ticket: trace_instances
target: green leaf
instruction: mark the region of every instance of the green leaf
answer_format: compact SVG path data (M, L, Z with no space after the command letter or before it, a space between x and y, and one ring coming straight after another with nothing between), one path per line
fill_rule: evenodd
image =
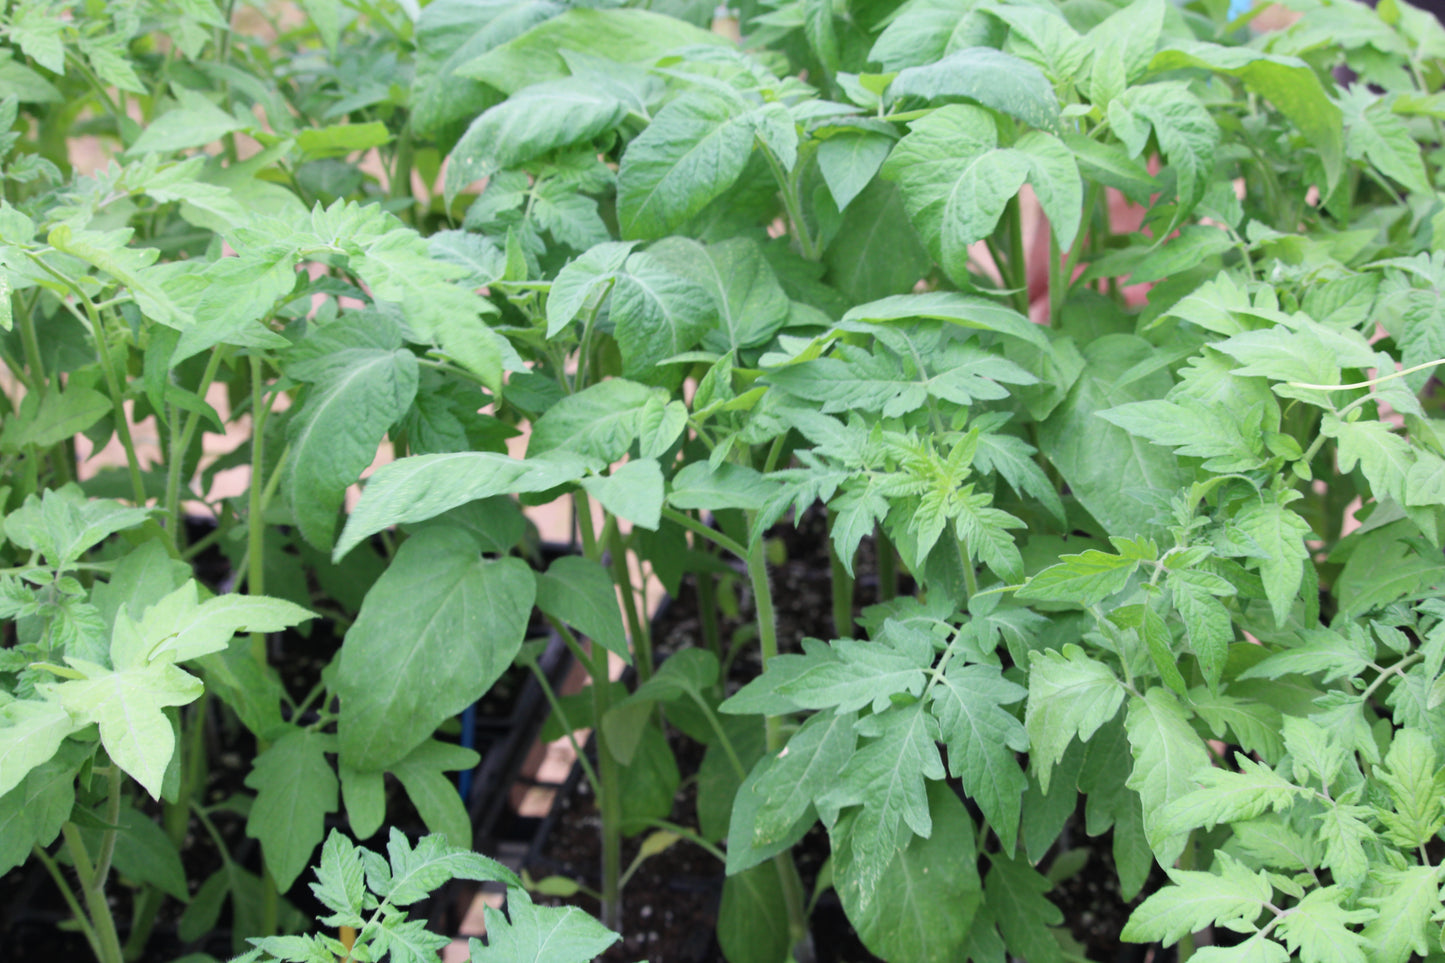
M1198 67L1241 79L1249 91L1267 100L1297 126L1303 137L1304 144L1319 151L1326 174L1328 188L1332 189L1343 172L1342 110L1330 98L1313 67L1298 58L1269 54L1242 46L1226 46L1197 42L1175 46L1161 51L1149 62L1150 72L1163 72L1188 67ZM1393 177L1400 168L1380 167Z
M1228 648L1234 640L1234 632L1229 612L1211 590L1212 586L1205 577L1209 573L1181 570L1171 573L1166 583L1170 589L1175 607L1183 622L1207 685L1213 690L1217 690L1228 655Z
M610 315L623 360L623 375L634 376L653 374L659 362L694 348L704 333L718 321L718 304L700 284L669 269L660 259L644 252L630 255L611 293Z
M86 677L55 684L39 684L35 688L47 699L61 705L77 722L98 724L101 741L111 759L159 800L163 778L175 751L174 727L164 708L189 704L201 695L203 688L201 681L171 664L157 663L117 672L72 659L72 664Z
M1031 763L1044 791L1048 791L1052 767L1061 759L1066 748L1076 735L1084 742L1116 714L1126 693L1108 666L1090 659L1077 645L1068 644L1061 651L1030 652L1031 665L1025 723L1031 746Z
M963 105L946 105L911 123L909 133L896 145L882 169L882 176L898 183L910 219L949 278L960 285L971 284L968 246L991 235L1006 205L1029 176L1030 162L1020 152L999 148L995 118L982 108Z
M451 845L460 849L469 849L472 843L472 822L455 782L444 774L449 771L475 769L480 760L479 754L474 750L434 740L427 740L418 746L402 760L389 766L428 829L445 837Z
M1082 178L1072 151L1052 134L1032 130L1015 141L1014 149L1022 154L1028 165L1028 181L1032 186L1043 210L1049 220L1049 225L1060 247L1066 251L1072 245L1079 229L1084 195Z
M866 321L878 324L922 318L940 320L969 329L994 332L1025 341L1047 352L1050 346L1045 330L1011 308L985 298L954 292L926 292L928 293L894 295L853 307L843 317L844 322Z
M618 221L623 238L657 238L672 232L736 182L747 163L756 137L753 116L741 98L700 90L683 96L665 106L624 152L618 171Z
M616 595L616 587L607 571L600 563L575 556L565 556L553 562L546 572L537 575L536 605L546 614L578 629L630 664L631 658Z
M1269 810L1284 811L1308 791L1288 781L1267 767L1240 754L1236 758L1241 771L1237 773L1213 767L1200 770L1193 778L1201 787L1190 791L1167 805L1158 820L1158 831L1169 834L1189 831L1198 827L1211 828L1219 824L1254 819Z
M1172 865L1185 845L1187 834L1169 830L1165 818L1166 807L1192 790L1199 773L1210 766L1210 755L1203 741L1193 729L1185 710L1174 696L1163 688L1150 688L1143 698L1131 696L1126 720L1126 728L1135 763L1125 785L1139 793L1143 805L1146 835L1161 865Z
M961 664L955 660L934 690L930 710L938 721L948 752L950 772L962 781L965 792L977 803L1006 851L1012 851L1017 837L1021 799L1028 783L1014 753L1030 748L1026 728L1004 707L1025 698L1028 690L1004 679L998 667Z
M435 527L418 533L403 544L389 567L369 592L343 647L335 688L342 705L338 730L342 760L355 769L380 769L405 757L443 721L478 700L509 665L520 648L537 585L525 563L516 558L482 560L472 539L463 532Z
M418 367L415 356L406 348L358 345L345 347L337 346L297 414L289 421L287 434L291 449L283 486L301 532L311 544L323 548L330 545L346 488L355 482L375 458L377 449L388 428L408 410L417 391ZM294 364L290 370L296 378L306 379L312 366ZM358 331L361 340L368 336Z
M910 95L930 100L946 97L965 97L1017 119L1034 128L1052 130L1059 126L1059 105L1050 81L1033 65L996 49L980 46L956 51L931 64L903 69L894 79L887 89L887 97L892 103Z
M790 940L786 899L778 865L768 862L728 877L724 881L717 919L717 940L728 963L775 963L788 957Z
M1399 502L1405 502L1408 477L1414 463L1414 449L1407 440L1393 432L1390 424L1372 419L1345 421L1327 412L1320 426L1321 433L1336 439L1339 471L1343 474L1351 472L1358 464L1376 498L1387 495Z
M661 509L665 500L663 480L660 467L655 459L648 458L628 462L606 476L596 475L584 477L581 481L583 488L601 503L606 510L642 528L655 532L661 523Z
M589 308L589 315L595 312L634 247L636 242L605 242L591 248L562 268L553 282L547 298L547 338L554 338L568 326L585 308Z
M1159 941L1171 946L1187 935L1215 924L1239 932L1253 932L1254 922L1274 894L1264 872L1254 874L1223 851L1215 851L1219 874L1207 872L1166 869L1172 883L1147 899L1134 911L1121 934L1121 939L1137 942Z
M1128 88L1110 103L1108 111L1109 123L1134 158L1141 153L1147 141L1147 126L1152 126L1159 145L1176 175L1179 207L1174 220L1176 226L1202 198L1210 183L1219 131L1208 109L1180 82L1161 82Z
M1312 536L1309 525L1297 514L1287 508L1282 496L1275 496L1265 493L1257 500L1250 500L1235 516L1233 521L1240 531L1254 541L1265 555L1258 563L1265 590L1272 607L1276 625L1283 625L1298 595L1303 579L1303 564L1308 560L1308 550L1304 540Z
M1156 0L1136 0L1129 5L1112 13L1087 34L1085 41L1092 56L1087 88L1089 99L1103 109L1128 86L1142 76L1159 41L1165 13L1165 4Z
M152 515L149 509L124 506L114 501L86 498L78 486L68 485L58 489L48 489L41 495L28 495L22 506L5 517L5 535L16 545L41 553L49 565L63 571L110 535L141 525Z
M754 469L729 462L723 462L714 466L704 460L686 464L673 479L667 501L672 507L685 510L701 509L711 511L731 508L759 510L776 489L776 485Z
M54 755L30 771L15 788L0 796L0 871L6 872L23 863L30 857L34 845L48 846L59 834L64 823L71 819L74 807L77 770L94 755L94 748L74 742L64 742Z
M1074 602L1083 607L1091 606L1124 589L1139 565L1139 560L1091 549L1079 554L1061 556L1059 562L1035 574L1018 593L1018 597L1045 601Z
M134 807L126 806L121 811L118 823L120 829L116 836L113 855L113 868L121 876L150 885L181 902L187 902L190 898L180 854L163 829L149 816ZM96 829L82 833L93 852L100 850L102 830Z
M334 748L334 737L314 731L293 729L258 756L244 783L258 792L247 822L247 835L260 841L267 869L282 891L287 890L310 862L312 852L323 839L325 815L337 810L339 782L324 753Z
M495 959L514 963L588 963L621 938L582 910L575 907L536 907L522 888L508 888L507 915L489 905L485 909L487 945L475 939L470 940L470 956L475 960Z
M1374 919L1376 912L1368 909L1346 910L1341 903L1349 898L1349 892L1339 884L1310 891L1280 922L1278 929L1287 949L1304 963L1366 963L1363 937L1349 927Z
M1123 384L1121 376L1135 365L1155 358L1156 348L1133 335L1105 335L1090 342L1083 350L1085 367L1062 405L1039 428L1038 446L1059 471L1079 501L1107 532L1132 535L1162 534L1167 501L1192 479L1192 472L1181 466L1173 454L1143 441L1098 417L1099 413L1128 402L1157 398L1168 392L1169 376L1160 370Z
M566 78L525 87L474 119L450 154L445 184L447 196L453 196L470 184L502 170L521 167L552 150L590 141L617 126L628 113L627 105L609 90L585 78Z
M838 785L817 803L836 812L841 807L862 805L849 821L834 826L835 849L840 845L839 836L845 839L852 859L851 876L857 883L856 912L866 917L895 855L913 835L931 837L933 827L927 793L927 780L942 780L946 774L937 749L937 722L917 703L861 719L857 727L861 735L873 738L855 752L838 777Z
M844 211L872 180L886 159L895 142L895 138L878 132L861 130L833 135L819 144L817 155L819 168L839 210Z
M801 707L815 709L831 708L838 712L851 712L872 704L874 711L881 711L889 705L892 697L905 692L916 698L922 693L926 678L924 673L927 663L887 645L850 639L839 639L829 644L834 658L818 662L777 687L777 691Z
M444 884L454 879L502 882L510 889L522 889L521 880L510 870L494 860L463 848L449 846L439 833L421 838L413 849L400 829L394 826L390 830L387 846L389 862L370 852L362 852L368 887L373 893L397 906L406 906L424 899Z
M154 249L131 248L127 245L134 233L130 228L107 231L76 230L63 223L51 229L47 237L48 243L57 250L74 256L108 274L127 289L137 305L148 318L171 327L182 328L194 322L176 303L163 285L165 269L154 264L160 252Z
M930 269L932 262L927 250L909 220L900 190L893 184L875 178L846 209L838 232L825 253L831 283L855 303L909 291Z
M796 824L811 812L814 800L823 796L833 788L840 772L851 758L856 748L856 715L852 713L819 713L810 717L789 740L785 750L770 758L770 766L756 770L745 782L734 805L733 833L750 826L752 831L744 840L749 847L764 849L789 838ZM745 807L755 814L753 820L739 820L739 815ZM740 868L729 845L729 871ZM743 801L745 792L752 798Z
M688 239L668 238L650 247L648 254L661 260L677 275L695 281L712 294L719 320L702 338L703 346L711 351L726 353L767 343L789 319L791 303L757 242L745 237L735 237L704 246Z
M149 123L140 136L127 150L127 154L136 156L147 153L167 153L202 146L216 141L227 134L246 129L247 125L211 102L204 94L184 88L174 88L180 106L168 111Z
M1324 865L1329 868L1335 880L1348 887L1357 887L1364 881L1371 866L1364 845L1376 839L1378 834L1362 819L1372 812L1366 807L1335 804L1326 807L1325 811L1316 816L1317 825L1316 834L1325 844Z
M316 870L317 882L310 884L310 888L318 900L333 913L319 920L329 926L347 925L359 929L364 922L362 915L365 906L366 891L363 864L358 848L337 830L333 829L324 842L320 863Z
M310 611L283 599L229 593L199 602L197 583L189 579L179 588L150 605L137 623L126 611L117 612L111 646L111 657L114 668L127 669L151 663L189 661L224 649L238 632L277 632L314 617Z
M57 703L28 700L17 700L0 705L0 796L8 794L23 782L31 771L54 757L64 739L80 727L66 709Z
M0 450L18 454L26 446L50 447L84 432L114 409L107 396L91 389L75 386L42 394L28 392L22 400L14 418L10 419L0 437ZM3 298L7 304L10 300L7 292Z
M347 123L318 128L305 128L297 133L297 146L308 160L317 158L340 157L382 146L391 141L391 133L382 121L372 121L365 123Z
M588 461L565 450L523 460L489 452L468 452L413 456L382 466L370 478L333 551L332 558L338 560L358 543L392 525L429 519L466 503L502 494L540 492L580 479L588 470Z
M641 410L657 390L625 379L613 378L591 386L564 398L547 410L535 424L528 448L529 459L558 450L567 453L575 453L604 462L612 462L621 458L637 438Z
M1206 459L1203 466L1206 470L1220 472L1252 470L1267 461L1269 456L1260 436L1258 416L1221 405L1181 404L1161 398L1124 404L1114 409L1099 412L1099 416L1135 435L1176 450L1179 454Z
M1379 780L1389 791L1393 811L1379 811L1379 819L1387 831L1386 838L1403 849L1417 849L1425 845L1445 824L1445 813L1441 801L1442 791L1445 787L1445 775L1438 769L1436 753L1429 736L1419 729L1403 728L1395 733L1383 765L1374 772Z
M535 83L562 78L572 73L562 52L576 51L623 63L646 63L669 51L695 45L726 45L727 39L665 15L637 9L616 9L573 8L536 25L525 33L459 66L456 75L479 79L509 95Z
M850 921L869 950L886 959L948 963L962 959L973 919L982 901L983 891L976 865L975 829L964 806L945 783L929 783L927 797L934 830L928 838L915 837L895 853L872 891L865 891L849 846L842 846L833 855L834 884Z
M1010 858L1001 853L989 853L990 870L985 880L987 908L996 919L1010 950L1033 963L1064 963L1059 945L1047 928L1064 922L1064 917L1056 905L1045 896L1052 888L1052 884L1021 857Z
M1372 882L1378 887L1374 892L1361 898L1361 902L1377 911L1376 917L1368 922L1361 933L1367 948L1367 958L1376 963L1404 963L1414 955L1424 957L1430 954L1431 918L1440 908L1440 868L1426 865L1405 868L1379 867L1372 872Z

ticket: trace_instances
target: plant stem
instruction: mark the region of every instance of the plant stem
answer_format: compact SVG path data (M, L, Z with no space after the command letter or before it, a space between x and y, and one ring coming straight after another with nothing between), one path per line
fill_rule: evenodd
M1061 259L1062 255L1057 234L1049 223L1048 297L1049 303L1048 324L1056 328L1067 290L1068 280L1064 273Z
M745 555L747 570L754 596L761 654L764 668L778 653L776 618L766 564L763 541L760 537L752 543ZM766 747L768 752L775 754L783 748L783 742L780 717L768 714L765 718Z
M264 595L264 551L265 537L264 514L264 436L267 410L262 375L262 358L254 353L250 358L252 401L251 473L248 493L246 594L253 596ZM251 655L259 667L265 668L267 662L266 640L264 633L251 633Z
M78 826L72 822L66 822L62 828L64 842L80 881L86 908L96 938L97 958L101 963L124 963L122 949L104 889L104 877L97 877L96 866L91 860Z
M179 547L180 519L179 495L185 452L189 450L201 417L200 412L189 412L178 439L174 435L167 467L166 496L166 507L171 519L171 523ZM203 398L218 372L222 356L222 349L218 347L211 354L197 390L197 395ZM173 414L173 430L176 419Z
M1028 274L1023 241L1021 208L1017 195L1008 201L1004 216L1008 228L1009 258L1012 273L1017 289L1013 296L1016 309L1027 317L1029 310Z
M619 929L621 922L621 831L620 768L607 739L604 719L610 707L609 651L592 640L590 669L594 722L593 739L597 754L599 792L597 798L601 821L602 878L601 883L601 922L613 930ZM588 496L580 491L574 494L575 512L582 539L585 558L601 563L601 547L596 534Z
M771 149L759 140L759 144L779 187L789 223L790 233L797 243L800 256L809 261L818 261L822 253L810 234L803 216L797 182L784 169L780 161Z
M528 664L537 680L552 711L560 720L568 741L595 796L600 797L600 784L597 773L582 748L576 741L575 730L569 720L546 674L535 660L530 660ZM566 629L558 623L552 622L561 634Z
M853 613L854 579L845 566L830 536L827 540L830 571L832 610L835 638L850 638L853 630ZM831 535L836 517L836 511L828 510L828 530Z
M101 959L101 950L98 934L83 910L72 889L54 860L42 847L36 844L33 848L33 854L40 861L55 883L97 959Z
M665 505L662 509L662 516L705 538L744 561L748 558L749 549L722 533L711 528L683 512Z
M613 579L621 593L624 612L635 658L639 681L644 682L651 678L653 671L653 660L648 627L640 617L635 590L628 565L625 544L620 531L614 523L607 534L607 540Z

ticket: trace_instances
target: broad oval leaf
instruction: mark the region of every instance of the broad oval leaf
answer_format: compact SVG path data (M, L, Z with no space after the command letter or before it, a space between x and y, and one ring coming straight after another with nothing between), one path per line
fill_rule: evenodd
M653 238L665 236L729 188L742 173L753 148L756 130L746 114L747 105L735 96L724 96L708 90L684 95L661 110L644 132L630 143L620 162L618 177L618 213L620 229L624 238Z
M507 100L485 111L473 121L450 155L446 178L446 194L451 197L470 183L504 169L518 167L552 150L588 141L613 128L627 115L627 106L611 92L587 80L570 78L546 82L522 89Z
M973 47L953 52L935 63L903 69L888 87L887 96L893 103L906 96L915 96L930 100L945 97L964 97L1017 119L1035 128L1054 131L1059 125L1059 105L1050 82L1033 64L990 47Z
M431 735L437 725L479 699L509 665L519 649L536 592L535 578L521 559L484 560L468 534L438 528L421 531L403 544L390 566L372 588L345 639L336 680L341 709L338 730L342 760L353 769L381 769L400 760Z

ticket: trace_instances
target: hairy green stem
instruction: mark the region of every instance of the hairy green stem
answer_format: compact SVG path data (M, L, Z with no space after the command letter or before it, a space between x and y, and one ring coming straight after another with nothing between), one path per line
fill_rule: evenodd
M529 660L528 665L537 680L552 711L560 721L569 744L582 769L595 797L600 797L600 782L595 769L576 739L574 729L549 679L535 660ZM562 624L549 618L555 629L565 636L572 634ZM574 636L572 642L573 646L577 644Z
M744 561L748 558L749 549L721 532L713 529L683 512L665 505L662 509L662 516L705 538Z
M66 822L62 827L62 834L67 852L71 859L81 884L82 894L92 930L95 935L98 963L124 963L123 953L113 917L105 894L104 877L97 878L96 865L91 859L78 826L72 822Z
M264 438L267 409L263 379L263 364L259 355L253 354L250 358L252 406L251 471L248 495L246 588L248 596L264 595L264 548L265 540L264 507L265 451ZM266 641L263 633L252 633L250 639L252 658L263 668L267 663Z
M623 610L632 644L639 680L645 682L652 677L653 670L653 658L648 627L640 615L636 591L628 565L625 544L620 530L613 524L607 534L607 541L613 579L622 596Z
M53 880L96 957L101 958L102 952L98 935L56 862L41 846L35 845L32 850L35 857L39 860Z
M600 917L603 924L614 930L621 928L621 802L619 794L621 787L620 768L607 739L604 719L610 707L609 652L594 640L591 644L590 670L594 720L593 740L597 753L599 794L597 798L601 821L602 850L601 911ZM574 494L575 513L582 540L585 557L600 564L602 547L597 537L591 513L590 501L584 491Z
M772 150L759 139L758 142L779 188L789 223L791 236L797 241L799 255L808 261L818 261L821 257L822 253L809 231L803 215L797 180L785 171L780 161Z
M1007 226L1009 249L1008 253L1016 289L1013 295L1016 309L1027 317L1029 310L1028 274L1023 240L1021 207L1017 195L1008 201L1005 211L1004 219Z
M202 415L198 412L188 412L178 437L174 431L180 411L173 409L172 422L172 441L167 467L166 492L166 507L178 547L181 533L179 495L185 452L189 450ZM218 346L211 354L196 392L203 399L218 372L224 350Z

